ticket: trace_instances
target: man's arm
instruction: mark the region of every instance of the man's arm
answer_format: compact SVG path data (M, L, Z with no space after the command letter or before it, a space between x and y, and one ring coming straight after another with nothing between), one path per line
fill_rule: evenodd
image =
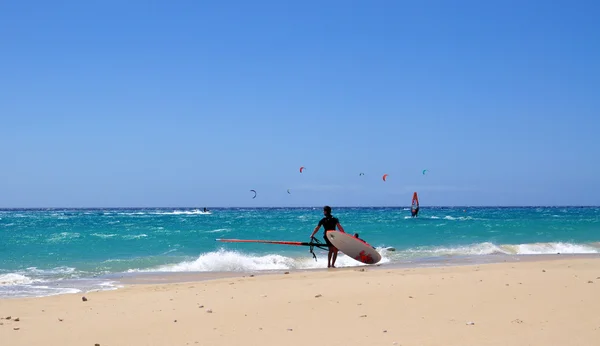
M311 235L310 238L313 238L314 236L318 231L321 225L320 224L316 226Z

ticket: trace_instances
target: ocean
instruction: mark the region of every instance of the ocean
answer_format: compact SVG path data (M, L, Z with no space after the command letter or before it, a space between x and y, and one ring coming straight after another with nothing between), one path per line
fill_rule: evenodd
M322 217L322 207L308 208L214 208L209 215L193 208L145 209L20 209L0 210L0 298L32 297L120 288L119 278L154 273L202 272L207 273L243 273L325 268L327 264L327 252L316 249L317 261L312 257L307 247L253 243L226 243L215 241L220 238L308 241L312 231ZM360 237L378 249L382 256L381 265L435 266L456 263L463 261L492 262L507 256L528 256L562 254L600 254L600 207L526 207L518 208L498 207L422 207L418 218L411 218L409 209L403 207L333 208L333 213L348 233L359 233ZM342 267L364 265L341 254L336 265ZM322 228L317 237L322 239Z

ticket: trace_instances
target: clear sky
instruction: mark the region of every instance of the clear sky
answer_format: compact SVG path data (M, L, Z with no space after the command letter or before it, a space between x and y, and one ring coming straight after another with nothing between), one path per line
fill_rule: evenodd
M187 206L191 207L262 206L409 206L413 191L418 191L422 205L600 205L600 1L415 1L114 1L38 1L0 1L0 207L108 207ZM254 200L250 188L259 192Z

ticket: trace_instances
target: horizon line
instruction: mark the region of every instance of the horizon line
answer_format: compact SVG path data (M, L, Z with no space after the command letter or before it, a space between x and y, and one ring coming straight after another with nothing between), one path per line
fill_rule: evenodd
M204 207L176 206L155 206L135 207L131 206L121 207L116 207L111 207L0 207L0 211L15 210L90 210L113 209L203 209ZM599 208L600 206L596 205L431 205L429 206L420 206L421 209L426 208ZM226 206L222 206L206 207L206 210L213 209L264 209L287 208L322 208L322 204L317 206ZM410 204L404 205L385 206L381 205L365 206L354 206L350 205L344 206L331 206L335 208L406 208L412 206Z

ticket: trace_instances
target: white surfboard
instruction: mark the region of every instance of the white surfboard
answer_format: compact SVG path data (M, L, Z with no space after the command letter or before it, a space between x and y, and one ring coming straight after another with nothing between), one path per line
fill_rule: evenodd
M326 235L330 242L339 250L348 256L360 262L367 264L373 264L378 263L381 259L381 255L370 245L364 241L349 234L338 231L331 230L326 232Z

